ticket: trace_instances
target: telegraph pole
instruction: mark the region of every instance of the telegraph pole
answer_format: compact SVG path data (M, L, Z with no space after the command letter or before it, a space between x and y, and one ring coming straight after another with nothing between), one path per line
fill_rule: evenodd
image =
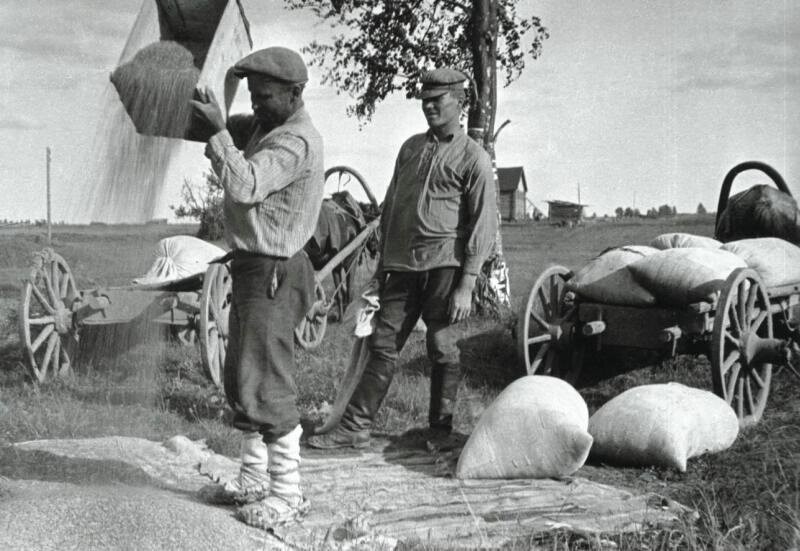
M51 151L50 147L46 147L46 191L47 213L47 240L48 246L52 246L51 221Z

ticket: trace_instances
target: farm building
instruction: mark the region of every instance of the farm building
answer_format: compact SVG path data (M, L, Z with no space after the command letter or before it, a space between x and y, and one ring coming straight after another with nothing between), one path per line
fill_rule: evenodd
M497 173L499 184L499 209L503 220L511 221L522 220L525 218L527 184L524 172L523 167L507 167L497 169Z
M551 224L572 226L580 223L583 218L583 210L586 205L564 201L556 200L547 201L548 205L548 217Z

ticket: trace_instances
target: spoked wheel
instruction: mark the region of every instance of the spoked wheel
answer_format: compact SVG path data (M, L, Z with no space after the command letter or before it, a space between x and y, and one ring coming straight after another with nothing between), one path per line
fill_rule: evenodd
M205 274L200 302L200 344L202 363L207 375L219 388L223 388L223 376L229 332L229 316L232 300L232 281L229 264L210 264Z
M539 374L558 376L573 384L577 381L582 367L584 346L582 340L574 333L577 319L577 308L567 295L566 282L572 275L572 271L560 266L552 266L540 275L532 287L527 302L520 311L517 328L517 347L519 361L525 368L528 375Z
M376 209L380 205L362 175L354 169L347 166L335 166L325 170L325 185L326 189L331 189L335 186L337 192L344 191L354 192L354 184L359 184L363 190L369 201Z
M19 308L19 327L20 339L29 371L36 381L43 382L50 376L56 376L68 373L71 367L71 358L77 350L78 337L77 328L73 322L72 302L80 296L72 274L65 260L51 249L46 249L35 254L28 278L24 280Z
M321 343L327 326L328 306L324 289L318 280L315 287L315 293L316 299L307 313L295 329L295 337L297 344L306 350L316 349Z
M711 347L711 362L714 391L736 410L741 428L757 423L761 418L767 402L772 374L772 364L767 362L770 345L773 341L773 326L768 295L760 278L752 269L738 269L728 277L717 305Z

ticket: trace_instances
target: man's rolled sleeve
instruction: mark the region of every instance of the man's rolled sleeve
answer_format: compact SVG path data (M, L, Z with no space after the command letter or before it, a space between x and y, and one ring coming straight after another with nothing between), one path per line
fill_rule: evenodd
M470 174L470 179L468 183L467 208L470 218L471 224L465 246L464 255L463 272L475 275L479 273L484 262L492 252L497 230L497 213L494 177L491 162L487 156L477 160Z

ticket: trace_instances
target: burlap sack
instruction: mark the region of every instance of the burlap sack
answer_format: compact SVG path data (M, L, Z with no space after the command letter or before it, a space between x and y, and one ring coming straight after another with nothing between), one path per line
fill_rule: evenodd
M583 465L588 455L593 440L587 431L588 421L588 409L582 397L572 386L560 379L548 376L532 375L517 380L508 386L483 413L462 451L456 469L456 476L461 479L478 478L546 478L571 475Z
M725 401L709 391L688 387L678 383L639 386L626 391L603 405L589 420L589 431L594 439L591 454L593 460L628 466L663 466L685 471L688 459L706 453L714 453L725 450L732 445L738 435L739 427L737 416L733 410Z
M153 253L155 260L146 274L132 281L136 284L144 284L157 283L175 280L205 272L210 262L215 259L224 256L226 251L215 245L195 237L179 235L162 239L157 244Z
M653 247L639 246L625 246L608 250L592 260L579 270L575 274L567 283L567 288L575 292L582 298L586 300L610 304L637 306L648 306L655 303L655 298L652 293L637 283L628 269L628 265L657 251Z
M800 247L782 239L769 237L733 241L725 244L722 249L733 253L743 259L747 265L758 273L767 287L775 287L800 282Z
M660 250L675 248L697 247L702 248L718 249L722 246L722 242L712 238L685 233L678 233L667 233L659 235L650 242L650 246Z
M735 254L719 249L693 248L666 249L645 257L628 266L635 280L654 295L658 303L669 306L682 306L701 301L713 301L732 271L746 266L745 262Z

